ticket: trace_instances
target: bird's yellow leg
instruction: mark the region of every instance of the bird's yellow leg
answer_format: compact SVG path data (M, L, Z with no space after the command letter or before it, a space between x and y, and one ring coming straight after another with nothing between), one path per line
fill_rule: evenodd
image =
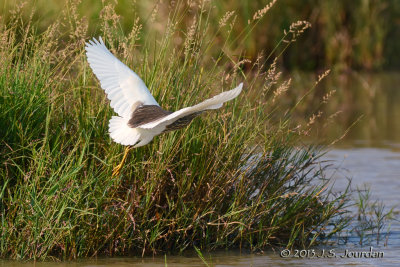
M129 146L125 148L124 156L123 156L122 160L113 170L112 177L119 175L120 171L122 168L125 162L129 151L129 150L133 147Z

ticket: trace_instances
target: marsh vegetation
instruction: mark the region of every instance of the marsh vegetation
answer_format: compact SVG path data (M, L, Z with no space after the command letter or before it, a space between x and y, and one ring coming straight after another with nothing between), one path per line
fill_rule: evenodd
M103 3L98 17L89 19L78 12L80 1L65 1L63 11L54 21L48 20L27 5L14 5L0 19L0 224L0 254L2 258L25 259L69 259L98 255L156 254L162 252L181 252L190 248L209 250L220 248L239 248L254 251L273 246L309 246L341 230L349 221L345 216L348 199L347 190L335 196L327 185L324 169L319 163L325 149L316 145L306 145L303 141L317 121L334 114L322 114L320 110L334 92L328 92L320 97L321 104L307 110L309 115L303 123L293 123L292 116L304 107L303 102L330 71L321 71L307 92L289 101L284 97L291 86L291 79L282 76L277 63L283 54L312 25L305 21L295 21L282 30L275 47L248 59L243 43L274 7L275 0L255 12L237 33L238 15L230 10L222 16L214 15L214 4L207 1L156 4L145 19L140 18L134 5L129 18L133 22L128 28L117 13L114 1ZM113 113L104 94L89 67L84 54L84 43L90 38L101 34L112 52L141 76L157 100L168 111L191 105L201 99L231 88L244 80L245 84L241 97L225 105L223 109L194 120L187 128L157 137L151 144L133 151L119 177L111 178L112 169L120 160L123 147L112 142L108 135L108 121Z

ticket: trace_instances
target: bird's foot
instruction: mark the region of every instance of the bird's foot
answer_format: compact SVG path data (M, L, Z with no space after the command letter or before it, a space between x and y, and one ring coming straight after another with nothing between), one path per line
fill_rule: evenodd
M131 148L130 146L129 146L125 148L124 156L123 156L122 160L113 170L112 177L116 176L120 174L120 170L121 170L126 160L127 156L128 153Z
M112 178L113 177L117 176L119 175L121 170L123 166L123 164L118 164L117 166L113 168Z

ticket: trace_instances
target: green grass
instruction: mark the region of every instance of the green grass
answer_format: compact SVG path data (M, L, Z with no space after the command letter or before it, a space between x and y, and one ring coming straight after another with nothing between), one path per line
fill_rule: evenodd
M165 109L174 110L193 104L207 97L245 82L244 91L237 99L226 104L222 109L208 113L194 120L187 128L155 138L149 145L133 150L119 177L111 178L112 168L120 161L124 147L112 142L108 134L108 121L113 113L85 59L83 41L90 37L84 32L85 24L72 9L65 21L61 18L44 33L37 30L38 21L20 20L21 15L0 27L0 104L1 145L0 150L0 209L1 215L0 254L2 258L25 259L68 259L98 255L123 255L181 251L194 248L205 250L237 247L253 250L273 246L309 246L343 228L347 221L342 217L347 200L347 191L335 197L326 186L324 170L318 163L323 150L316 146L302 145L302 133L309 125L296 127L290 122L291 111L280 110L278 90L282 82L273 66L266 66L262 58L254 62L242 62L245 53L229 54L223 50L226 45L235 46L235 42L220 43L215 32L210 32L211 6L197 6L196 12L179 13L177 8L171 8L165 34L149 34L138 47L137 40L142 34L128 36L121 31L118 21L106 15L98 23L99 31L113 51L117 54L142 77L158 101ZM176 26L183 16L196 17L196 25L185 30ZM229 35L229 28L219 29Z

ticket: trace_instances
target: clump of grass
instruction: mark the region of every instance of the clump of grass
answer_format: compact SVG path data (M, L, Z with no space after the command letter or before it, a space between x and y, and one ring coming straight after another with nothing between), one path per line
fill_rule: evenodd
M69 15L43 33L37 32L33 21L14 20L0 27L1 40L0 51L3 63L0 68L0 120L1 128L0 204L1 218L0 253L2 257L22 259L74 258L98 255L117 255L155 253L162 251L178 252L191 248L206 250L237 247L254 250L276 245L286 246L315 244L320 237L339 231L345 222L339 218L347 201L346 192L334 198L323 180L325 170L317 164L322 153L318 147L301 145L299 129L290 124L291 110L279 110L279 98L289 89L290 81L282 81L275 65L267 66L268 56L261 56L254 62L247 60L243 51L233 54L224 53L224 46L235 46L236 42L226 42L221 48L217 33L209 31L212 4L201 2L185 13L179 13L179 3L172 8L162 36L141 33L144 28L138 20L128 36L119 29L119 19L110 3L104 6L99 30L115 54L132 56L122 59L142 77L155 97L164 108L174 110L194 103L207 96L232 87L244 80L247 84L240 98L227 104L224 108L195 120L187 128L158 137L151 144L133 151L120 176L111 179L112 168L119 161L123 147L112 142L107 133L108 120L113 113L84 57L83 41L87 39L85 19L78 16L73 2L68 5ZM192 13L192 22L187 29L178 28L178 21ZM328 233L325 227L330 224L335 224ZM257 20L267 12L257 12ZM285 32L283 39L291 32Z
M350 233L355 233L359 238L359 244L362 245L371 244L375 242L378 246L383 239L384 243L386 247L388 239L390 230L390 225L393 220L393 213L394 207L388 210L382 202L378 201L371 201L370 196L370 188L364 188L363 190L357 189L358 194L358 198L356 201L356 207L358 208L358 212L357 221L354 222Z

